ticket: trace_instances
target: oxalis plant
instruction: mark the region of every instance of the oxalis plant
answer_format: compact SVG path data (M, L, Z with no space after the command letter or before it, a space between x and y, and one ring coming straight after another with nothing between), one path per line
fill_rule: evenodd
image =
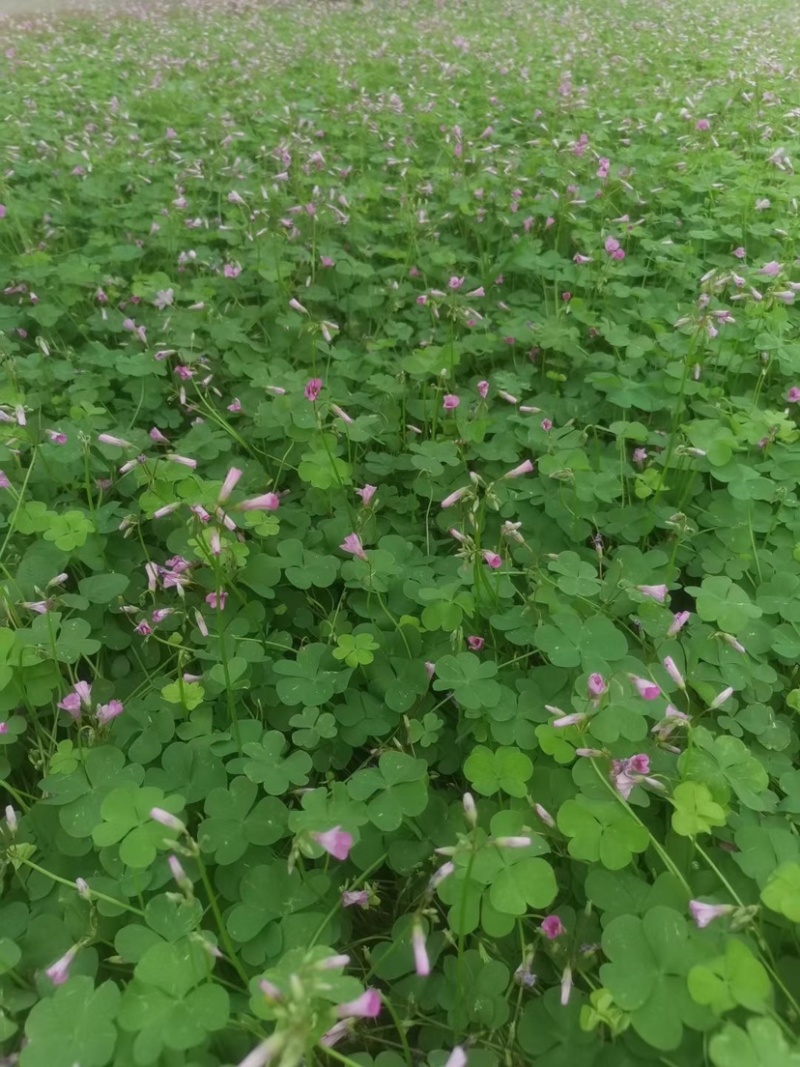
M0 1035L3 1063L17 1067L646 1067L796 1067L800 1066L799 459L800 348L798 344L796 7L780 3L487 3L220 5L196 1L0 20L0 812Z

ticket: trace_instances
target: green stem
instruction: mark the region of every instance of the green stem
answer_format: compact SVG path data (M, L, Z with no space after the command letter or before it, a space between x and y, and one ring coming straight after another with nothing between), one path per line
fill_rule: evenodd
M67 886L77 893L78 892L75 882L57 875L49 871L28 859L22 859L20 862L57 883ZM90 889L91 897L104 901L141 917L144 917L144 911L117 899L95 890Z
M203 885L222 941L228 954L231 963L244 984L245 989L249 989L249 977L239 960L223 919L216 896L198 847L194 853Z

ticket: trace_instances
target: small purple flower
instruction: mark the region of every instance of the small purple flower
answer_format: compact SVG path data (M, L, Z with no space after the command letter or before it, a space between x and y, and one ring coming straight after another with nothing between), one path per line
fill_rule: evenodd
M662 584L660 585L637 585L633 587L643 595L647 597L655 600L660 603L664 602L668 595L668 589L667 585Z
M471 651L478 652L484 648L485 644L485 639L482 637L474 635L469 635L466 639L468 647Z
M555 940L564 934L566 931L558 915L553 914L546 917L539 926L542 932L548 940Z
M45 973L55 987L63 984L68 980L70 968L79 950L79 946L73 946L61 957L47 968Z
M703 929L715 920L734 911L734 906L730 905L713 905L694 900L689 901L689 910L696 925L699 929Z
M590 697L597 699L606 692L608 687L602 674L596 672L591 674L587 680L587 690Z
M306 384L304 392L304 396L309 402L314 403L318 398L323 387L323 383L322 379L316 378L311 378Z
M443 398L442 406L445 411L451 411L456 409L460 404L460 397L454 394L445 394Z
M412 929L412 948L414 957L416 974L421 977L427 977L430 973L431 968L429 958L427 952L425 935L420 922L415 922Z
M352 555L357 558L366 561L367 557L359 536L355 533L351 533L345 537L343 542L338 546L341 550Z
M375 1018L379 1015L381 1008L381 995L377 990L368 989L359 997L352 1001L338 1005L336 1010L339 1018Z
M186 833L186 827L183 822L171 813L159 807L154 807L149 811L150 818L176 833Z
M341 896L341 902L343 907L351 907L355 906L363 908L367 907L369 903L369 893L365 890L353 890L349 891L344 891Z

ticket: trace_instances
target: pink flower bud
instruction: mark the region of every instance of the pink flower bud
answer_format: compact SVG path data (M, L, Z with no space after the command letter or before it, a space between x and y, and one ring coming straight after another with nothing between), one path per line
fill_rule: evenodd
M311 834L312 838L329 854L340 861L346 860L353 845L353 838L351 834L343 830L339 825L330 830L323 832Z

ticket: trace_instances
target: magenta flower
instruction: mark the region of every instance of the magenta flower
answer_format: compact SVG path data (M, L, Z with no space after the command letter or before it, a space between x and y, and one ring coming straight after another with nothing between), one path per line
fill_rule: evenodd
M355 533L351 533L345 537L344 541L338 546L341 550L352 555L357 558L366 561L367 557L359 536Z
M356 906L364 908L368 906L369 902L369 893L365 890L353 890L349 891L344 891L341 896L341 902L343 907L349 907Z
M2 471L0 471L0 489L8 489L11 487L11 483L7 475Z
M487 380L483 380L477 383L477 390L478 394L481 399L486 399L489 391L490 384Z
M448 288L451 290L456 291L460 289L463 285L466 277L451 276L448 283Z
M499 569L502 565L502 557L493 551L487 550L483 550L482 556L486 564L492 569Z
M259 510L274 511L278 509L280 505L280 497L275 493L270 492L244 501L238 505L238 509L242 511L255 511Z
M157 520L167 516L177 510L181 506L179 502L174 502L157 509L153 514L153 518Z
M311 836L328 854L341 861L346 860L353 845L353 836L338 825L329 830L311 834Z
M225 278L236 279L241 273L241 268L239 265L226 263L223 268L223 274Z
M0 205L0 219L4 218L6 217L7 211L6 207L1 202Z
M378 487L368 484L363 487L355 490L357 495L361 498L364 507L368 507Z
M455 410L460 404L460 397L453 394L445 394L443 397L442 406L445 411Z
M77 721L80 717L81 713L81 702L80 698L76 692L71 692L64 697L57 705L58 708L65 711Z
M156 443L164 444L168 445L170 443L168 439L158 428L154 427L149 432L150 439Z
M61 446L67 443L67 437L63 432L47 429L46 433L51 443Z
M621 248L619 241L612 237L607 237L604 243L605 251L610 255L612 255Z
M134 629L134 632L145 637L152 635L153 631L147 620L141 620Z
M466 639L468 647L471 651L478 652L484 648L485 644L485 639L482 637L474 635L469 635Z
M124 712L124 706L121 701L114 699L103 705L99 705L96 711L96 719L99 725L105 725Z
M320 255L320 263L321 267L328 269L335 267L335 262L332 257L324 255Z
M792 403L796 403L800 402L800 387L791 387L788 391L786 398L788 402Z
M526 474L531 473L534 469L534 463L529 459L527 459L507 473L502 477L505 479L510 479L520 477Z
M554 940L563 935L566 931L558 915L553 914L546 917L540 925L540 929L548 940Z
M412 930L412 947L414 958L416 974L421 977L425 977L429 975L431 970L429 958L427 952L425 934L420 923L418 921L414 923Z
M61 957L47 968L45 973L55 987L63 984L68 980L70 968L79 950L79 946L73 946Z
M668 589L667 585L662 584L660 585L637 585L633 587L643 595L662 603L664 602L668 595Z
M695 900L690 900L689 905L689 910L696 925L699 929L703 929L715 920L725 915L732 913L735 909L733 905L716 905L708 904Z
M746 251L745 251L744 247L738 246L733 252L734 256L739 259L744 259L746 255Z
M306 384L304 392L305 398L310 402L315 403L323 387L323 383L322 379L316 378L311 378Z
M648 701L656 700L661 694L660 687L654 682L648 679L631 675L630 678L635 687L642 698Z
M632 461L641 469L648 457L648 453L646 449L642 447L634 448L632 455Z
M381 995L377 990L367 989L361 996L352 1001L338 1005L336 1010L339 1018L374 1018L378 1016L381 1009Z
M224 611L228 593L224 590L220 590L219 592L215 591L208 593L205 598L206 603L214 610L218 608L220 611Z
M596 699L603 695L607 690L607 685L603 677L600 673L595 672L591 674L587 680L587 688L589 696Z
M579 713L561 714L560 709L547 705L547 711L559 713L558 717L552 720L549 725L556 729L561 729L579 725L588 719L586 713Z
M706 132L710 130L711 126L709 120L704 118L700 118L695 124L695 129L701 132Z
M544 418L541 423L541 428L544 432L548 432L552 430L553 424L552 420L548 418Z
M8 734L9 728L8 723L4 721L0 721L0 735Z

